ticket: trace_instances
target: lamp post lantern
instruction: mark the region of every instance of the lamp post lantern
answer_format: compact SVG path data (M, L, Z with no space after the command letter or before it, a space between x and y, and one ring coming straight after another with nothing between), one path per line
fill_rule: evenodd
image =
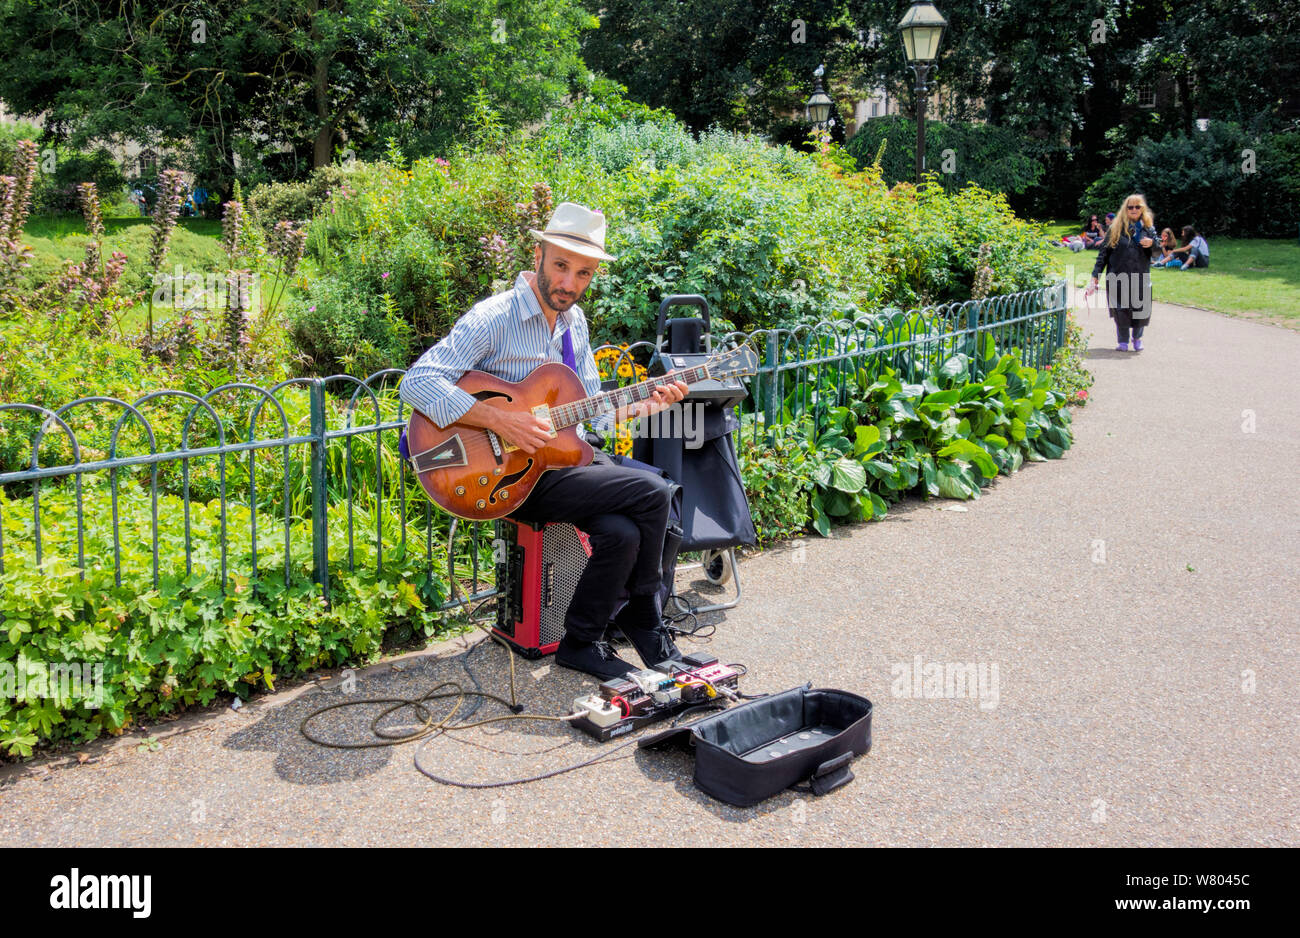
M916 75L917 117L916 180L919 187L925 164L925 111L926 77L934 67L943 33L948 24L932 3L916 0L906 12L898 24L902 36L906 58Z
M805 103L805 116L813 125L815 130L820 130L827 123L833 103L831 99L824 90L821 77L824 73L824 64L815 70L816 85L813 94Z

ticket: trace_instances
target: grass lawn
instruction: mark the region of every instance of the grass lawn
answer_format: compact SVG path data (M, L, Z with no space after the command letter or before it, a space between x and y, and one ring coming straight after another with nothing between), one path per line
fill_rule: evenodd
M198 275L204 278L204 287L211 285L217 288L216 295L205 295L203 302L214 313L224 308L225 299L224 276L227 264L226 255L220 244L221 221L182 217L173 231L161 273L174 277L179 266L182 276ZM54 281L66 260L82 261L88 239L82 216L34 216L27 221L22 240L33 249L32 267L25 272L28 284L34 286ZM141 217L105 218L105 233L102 253L105 260L114 251L124 252L129 259L119 287L124 293L144 290L149 281L148 259L150 251L152 219ZM123 319L124 329L140 328L146 321L146 305L139 304L127 310ZM175 307L154 305L154 318L156 325L168 321L179 314ZM253 293L254 308L260 308L260 278L256 278ZM196 282L192 280L186 290L192 291ZM181 285L177 283L178 303Z
M1300 330L1300 244L1290 239L1244 239L1206 238L1210 245L1210 268L1184 271L1159 268L1152 271L1154 297L1156 301L1197 307L1269 322ZM1054 271L1079 286L1086 285L1096 259L1096 252L1086 250L1077 254L1063 248L1053 252ZM1050 237L1058 240L1063 234L1079 232L1079 226L1072 220L1043 223Z

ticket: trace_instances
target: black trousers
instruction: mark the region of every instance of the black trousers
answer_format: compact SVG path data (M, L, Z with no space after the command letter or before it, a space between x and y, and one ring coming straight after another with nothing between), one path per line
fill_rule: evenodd
M1141 338L1145 328L1150 322L1152 307L1150 272L1138 270L1120 272L1108 271L1106 275L1106 287L1110 316L1115 320L1118 344L1128 344L1131 331L1133 339Z
M671 489L669 482L655 473L617 465L603 451L596 451L594 461L587 466L552 470L544 474L522 507L512 514L519 519L533 522L552 521L572 523L590 536L592 553L566 615L566 634L578 641L600 641L624 587L631 596L653 595L662 583L661 560L670 507Z

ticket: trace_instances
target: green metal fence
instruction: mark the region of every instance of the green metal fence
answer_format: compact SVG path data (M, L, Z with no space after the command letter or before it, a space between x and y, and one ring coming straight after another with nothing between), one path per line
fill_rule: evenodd
M1065 280L1036 290L906 311L891 308L876 316L855 321L838 320L791 328L730 335L722 341L751 341L756 345L763 363L751 386L752 407L767 428L781 422L783 407L793 393L806 411L846 401L852 382L877 378L889 367L905 382L918 383L958 353L966 356L967 377L975 380L982 365L982 354L990 347L998 353L1018 350L1022 364L1038 368L1049 364L1064 343L1068 294ZM760 422L754 421L755 434Z
M400 551L422 550L430 578L436 550L449 580L444 610L495 595L489 578L492 526L459 524L431 507L409 465L397 456L398 435L410 412L395 394L402 370L391 369L360 379L345 375L287 380L268 389L245 383L224 384L200 396L180 390L157 390L131 403L107 397L81 398L52 411L32 404L0 404L0 429L15 422L32 434L28 468L0 473L0 487L22 507L30 492L30 519L16 545L7 543L0 513L0 575L4 574L6 553L29 552L38 564L44 559L42 492L70 489L75 503L75 565L85 577L84 488L87 478L108 481L115 583L122 585L123 544L118 511L124 483L136 497L147 491L151 509L149 574L156 589L161 569L175 570L179 556L159 557L159 495L180 498L186 577L191 573L193 501L216 505L222 592L230 586L227 546L234 514L248 513L251 570L244 571L257 585L260 524L275 526L275 553L283 553L283 580L289 583L295 539L310 537L312 578L329 601L331 559L342 569L355 570L357 537L375 545L376 570L383 568L386 524ZM872 378L888 367L912 381L960 352L967 354L972 373L980 367L977 353L991 340L998 352L1018 349L1025 364L1048 364L1065 339L1066 287L1063 281L1035 291L904 312L896 310L856 322L838 321L719 337L719 346L749 340L759 349L762 363L744 408L762 415L766 427L778 423L789 394L806 395L805 404L842 400L864 369ZM181 404L183 418L161 425L150 419L154 407ZM618 353L644 365L653 349L644 341ZM345 535L331 540L330 520L346 517ZM356 515L373 516L373 530Z

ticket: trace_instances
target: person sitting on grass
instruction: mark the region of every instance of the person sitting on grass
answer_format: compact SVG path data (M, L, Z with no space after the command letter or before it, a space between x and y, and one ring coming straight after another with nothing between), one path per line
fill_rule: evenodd
M1164 265L1168 268L1187 270L1193 267L1208 268L1209 252L1208 245L1204 238L1190 226L1184 226L1181 233L1181 237L1184 242L1183 246L1174 248L1171 253L1173 257Z
M1173 251L1177 244L1177 240L1171 228L1166 228L1161 231L1159 244L1162 252L1160 258L1152 263L1152 267L1165 267L1174 257Z
M1090 218L1082 233L1082 237L1085 247L1089 249L1096 249L1100 247L1105 238L1106 233L1099 220L1097 215L1093 214Z

